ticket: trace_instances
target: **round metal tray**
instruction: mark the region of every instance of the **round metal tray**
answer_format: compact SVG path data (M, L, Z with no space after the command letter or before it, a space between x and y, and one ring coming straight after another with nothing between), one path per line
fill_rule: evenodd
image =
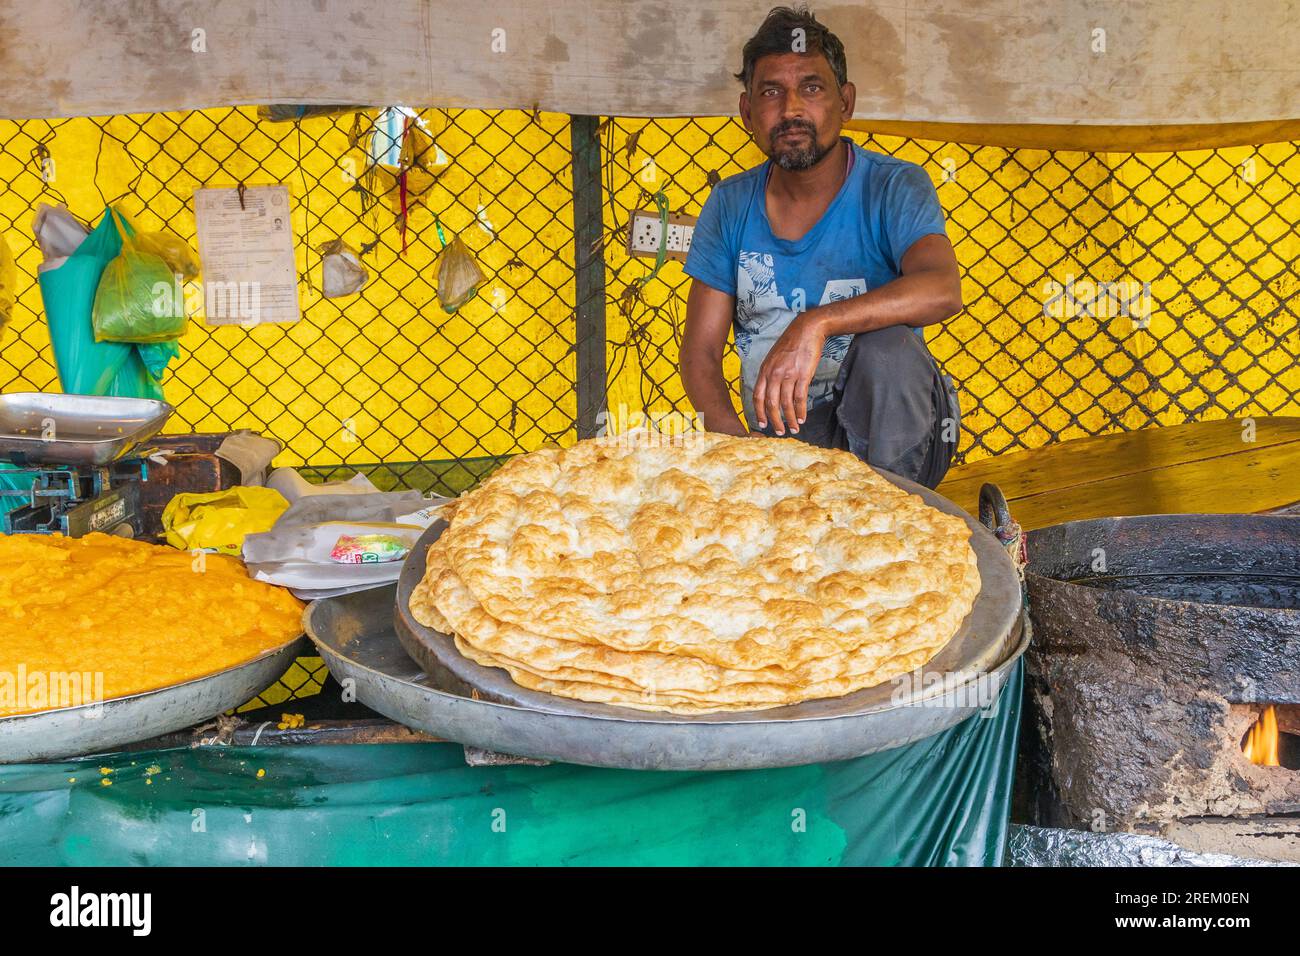
M301 634L280 647L250 661L207 676L147 692L91 704L0 718L0 764L44 761L109 752L116 747L179 730L244 703L274 682L306 646Z
M406 725L464 744L516 755L589 765L638 769L739 769L797 765L849 758L904 745L947 729L996 699L1014 662L1024 650L1021 585L1008 555L990 531L945 498L908 480L883 472L886 477L944 511L962 517L970 527L982 579L981 594L956 635L932 661L903 682L890 682L840 697L763 710L688 717L575 701L521 688L503 670L479 666L458 654L450 637L420 625L409 613L409 594L425 573L425 551L447 525L441 521L428 529L407 558L389 611L394 626L365 618L379 609L342 597L315 602L305 614L307 630L337 677L353 677L360 701ZM424 672L416 677L410 665L392 660L393 634Z

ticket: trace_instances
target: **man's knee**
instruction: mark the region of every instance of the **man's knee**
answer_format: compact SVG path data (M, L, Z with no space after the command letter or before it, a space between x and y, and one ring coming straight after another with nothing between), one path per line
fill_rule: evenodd
M939 369L921 339L909 326L892 326L866 333L858 333L850 347L836 387L839 444L874 465L912 477L918 476L935 440L936 420L948 413L936 400L936 391L941 388Z
M931 404L931 385L938 368L924 343L909 326L891 326L869 332L856 334L845 357L836 386L837 400L859 413L892 418L901 413L906 418L924 417Z
M896 380L900 377L916 374L918 369L928 369L932 360L923 341L910 326L894 325L868 332L855 334L845 357L846 378L850 376L859 379L882 378Z

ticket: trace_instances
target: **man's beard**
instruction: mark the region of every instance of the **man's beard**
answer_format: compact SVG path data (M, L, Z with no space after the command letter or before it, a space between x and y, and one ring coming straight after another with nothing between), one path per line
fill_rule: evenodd
M829 153L833 146L822 147L817 143L815 130L811 126L795 123L774 131L771 143L773 160L782 168L788 171L802 171L814 166ZM783 132L801 131L807 134L806 139L794 141L794 145L785 145L780 138Z

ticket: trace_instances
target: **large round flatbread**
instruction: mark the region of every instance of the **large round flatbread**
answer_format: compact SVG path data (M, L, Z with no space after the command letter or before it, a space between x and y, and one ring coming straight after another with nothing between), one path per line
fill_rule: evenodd
M514 458L463 500L442 539L448 564L488 616L552 640L596 644L626 652L658 652L740 670L785 669L893 640L892 657L941 646L953 636L978 594L980 580L967 524L893 485L851 454L785 439L747 438L695 433L675 443L592 439L566 449L550 448Z
M909 672L929 661L956 633L978 594L980 579L966 521L941 512L882 478L853 455L797 442L696 433L676 440L589 440L567 449L549 448L515 458L458 503L450 525L426 553L426 575L414 590L409 605L418 622L454 637L460 653L479 664L503 668L519 686L576 699L687 715L764 708L847 694Z
M684 715L767 709L798 702L798 700L771 700L756 702L752 700L711 701L708 697L681 692L670 694L663 691L624 689L599 682L555 679L538 675L513 663L494 660L467 646L460 638L456 638L457 648L477 662L506 669L515 682L526 688L564 697L643 710L664 711ZM893 665L898 674L908 673L923 664L928 657L928 651L919 651L894 660ZM807 699L839 695L813 693Z
M732 705L723 709L757 706L778 706L814 698L839 696L911 671L919 660L929 659L946 628L939 627L920 637L901 632L887 638L883 625L879 638L844 654L802 662L788 669L772 666L757 670L733 670L693 658L650 651L625 652L599 644L547 639L515 624L494 620L479 604L445 560L445 547L437 540L426 554L426 576L412 595L411 610L418 621L441 632L456 635L457 646L465 656L481 664L503 668L522 686L535 686L528 678L554 685L574 683L572 695L590 701L644 704L648 701L670 705L679 699L699 704ZM582 684L604 685L599 692ZM890 619L903 617L891 611Z

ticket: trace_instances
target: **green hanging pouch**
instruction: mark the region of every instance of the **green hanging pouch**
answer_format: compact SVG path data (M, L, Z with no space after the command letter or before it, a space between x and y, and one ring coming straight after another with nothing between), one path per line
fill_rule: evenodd
M159 343L178 339L185 330L187 322L183 301L171 294L178 282L168 262L136 240L135 234L116 209L109 209L122 243L121 252L104 268L96 291L92 313L92 323L95 342Z

